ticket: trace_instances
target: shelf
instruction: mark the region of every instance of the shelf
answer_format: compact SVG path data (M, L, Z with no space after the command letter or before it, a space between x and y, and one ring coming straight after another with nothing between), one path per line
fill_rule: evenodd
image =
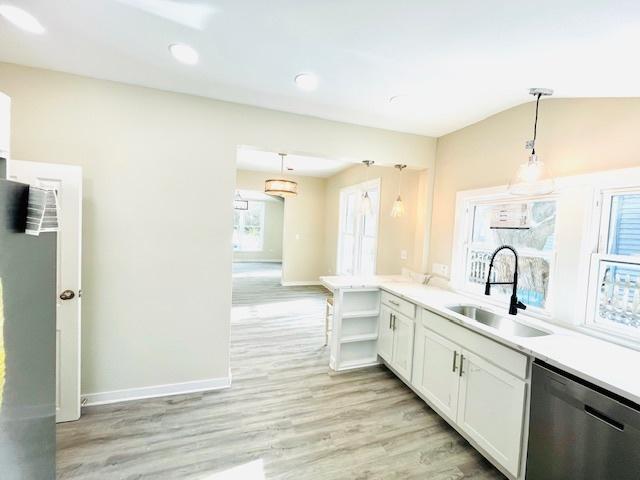
M346 361L341 363L337 371L341 371L353 369L366 367L376 365L378 364L377 356L356 360Z
M342 313L342 319L356 318L377 317L379 314L379 309L373 310L362 310L358 311L346 312Z
M377 340L378 336L377 333L367 334L353 335L342 337L339 343L349 343L365 341L372 341Z

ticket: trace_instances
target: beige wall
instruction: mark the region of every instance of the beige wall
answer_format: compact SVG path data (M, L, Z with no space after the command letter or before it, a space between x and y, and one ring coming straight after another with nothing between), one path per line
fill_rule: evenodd
M284 199L284 211L282 245L282 255L283 265L282 280L285 284L290 283L304 283L317 282L319 277L324 273L322 260L324 240L323 225L324 227L325 180L321 178L287 175L298 183L299 195ZM242 170L238 170L236 177L236 188L263 191L265 179L273 177L273 173Z
M335 273L337 262L337 245L339 221L339 205L340 189L364 182L367 178L371 180L379 178L381 186L380 217L378 239L377 274L393 274L400 273L402 266L420 271L423 269L424 240L426 233L426 225L424 220L427 216L426 208L427 188L427 171L405 170L402 175L402 197L405 204L406 212L404 216L399 218L391 218L390 213L398 192L398 171L392 167L371 166L368 170L362 164L343 171L327 180L326 189L326 216L324 232L325 248L324 271L329 274ZM407 251L407 260L401 259L401 250Z
M82 388L83 394L227 377L229 369L229 325L231 290L231 262L232 200L234 195L237 145L252 145L270 151L304 152L330 158L370 159L391 164L397 157L411 165L426 168L434 162L435 139L363 127L49 71L0 63L0 90L12 97L12 155L17 159L82 165L84 178Z
M506 184L520 163L526 161L528 153L524 148L525 141L530 139L534 112L534 103L527 103L497 114L482 121L438 139L429 261L450 265L454 220L455 196L457 191ZM554 175L561 176L640 165L638 150L638 133L640 129L640 99L543 99L540 108L537 150L542 160L546 162Z
M249 252L233 251L233 260L241 262L260 261L282 261L283 226L284 208L284 203L282 199L276 197L271 200L264 201L265 209L263 247L262 251L255 251ZM243 190L244 187L237 187Z

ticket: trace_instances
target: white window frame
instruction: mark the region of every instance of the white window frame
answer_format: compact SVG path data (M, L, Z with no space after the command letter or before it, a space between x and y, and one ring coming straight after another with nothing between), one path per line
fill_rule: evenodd
M361 260L362 254L362 244L364 224L364 217L359 213L360 209L362 192L376 190L378 191L378 202L376 214L376 234L374 242L374 247L375 253L373 261L373 269L374 275L377 271L377 258L380 223L380 212L382 200L381 193L381 180L378 178L350 186L346 187L340 189L339 202L339 209L338 216L339 220L337 246L336 265L336 274L341 275L343 270L342 245L346 211L345 206L347 195L352 193L356 193L357 202L355 206L356 214L354 217L354 246L356 262L353 275L360 275L362 270Z
M486 244L473 244L474 208L479 205L493 205L511 203L524 203L534 201L555 201L557 206L558 197L554 194L538 196L515 196L508 194L503 186L475 191L466 191L458 192L456 206L456 222L454 230L454 240L451 276L451 284L456 291L476 298L480 301L507 308L509 304L509 297L500 294L484 295L484 285L479 284L475 285L467 281L467 268L470 252L473 247L492 253L498 246ZM538 250L523 248L518 248L518 257L537 257L544 258L549 264L549 279L544 308L528 306L526 313L531 316L547 320L551 319L554 305L554 280L556 276L556 265L557 249L542 253ZM559 209L556 207L556 228L559 221Z
M587 301L586 315L582 328L590 332L605 336L612 336L625 343L630 343L637 348L640 344L640 329L629 328L622 325L617 325L613 322L602 322L597 320L598 297L600 287L601 267L607 263L640 265L640 256L620 255L608 253L612 203L614 197L618 195L631 194L640 194L640 182L634 185L615 188L599 188L596 193L599 212L593 218L600 218L593 235L597 237L597 244L589 259L590 263L588 289L586 297Z
M259 204L261 205L260 218L260 233L259 240L260 240L258 249L241 249L235 250L235 252L251 253L262 252L264 251L264 240L265 220L266 204L264 201L256 200L248 200L248 204L249 206L248 210L243 210L240 212L248 212L251 208L252 205ZM244 215L240 213L239 217L240 221L238 230L240 232L244 231ZM240 246L242 243L240 240Z

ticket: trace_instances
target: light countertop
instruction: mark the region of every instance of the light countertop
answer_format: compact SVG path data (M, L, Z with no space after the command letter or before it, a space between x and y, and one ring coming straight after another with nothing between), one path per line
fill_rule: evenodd
M407 300L463 326L519 351L555 366L565 371L640 404L640 352L627 348L519 313L514 319L552 334L538 337L520 337L507 334L449 310L447 306L463 303L478 305L486 309L507 316L506 312L495 306L486 304L473 297L466 296L442 289L419 284L399 275L389 276L361 277L338 276L321 278L322 284L329 289L377 287Z

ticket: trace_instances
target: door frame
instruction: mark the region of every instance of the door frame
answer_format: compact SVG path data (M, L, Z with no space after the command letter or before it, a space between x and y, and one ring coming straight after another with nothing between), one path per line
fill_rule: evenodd
M61 265L64 257L62 251L65 247L60 240L60 232L57 233L56 260L56 357L55 361L56 383L56 422L62 422L78 420L81 414L81 342L82 308L82 201L83 174L82 167L75 165L28 161L10 159L7 163L7 178L30 185L37 179L46 184L59 181L66 182L67 188L61 196L60 228L64 228L66 218L71 214L77 219L77 237L69 237L73 240L67 244L73 245L73 251L78 253L67 260L72 266L62 270ZM74 291L76 297L63 302L59 297L62 290L70 289ZM68 313L62 318L61 309L72 307L76 305L70 318ZM18 163L27 171L23 174L13 172ZM65 340L59 336L64 324L67 324ZM72 201L72 208L65 208L64 204L70 200ZM68 325L71 318L75 318L73 326ZM68 346L63 350L62 345Z

